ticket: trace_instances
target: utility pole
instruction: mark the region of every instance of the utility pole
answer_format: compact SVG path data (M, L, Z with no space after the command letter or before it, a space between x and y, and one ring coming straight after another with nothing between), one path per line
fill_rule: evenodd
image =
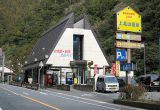
M39 63L39 67L40 67L38 70L38 89L40 89L40 85L41 81L40 79L41 75L40 77L41 73L41 70L44 65L42 61Z
M3 58L2 65L2 82L4 82L4 72L5 60L5 53L3 51L2 56L2 60Z
M159 56L158 54L159 62L159 74L160 72L160 35L158 36L159 38L158 46L159 52Z
M146 53L145 50L146 52L145 46L145 42L144 44L144 73L146 76Z
M142 49L143 47L143 53L144 51L143 55L144 61L143 60L144 70L144 75L146 75L146 54L145 50L146 52L145 47L145 43L142 43L141 46Z

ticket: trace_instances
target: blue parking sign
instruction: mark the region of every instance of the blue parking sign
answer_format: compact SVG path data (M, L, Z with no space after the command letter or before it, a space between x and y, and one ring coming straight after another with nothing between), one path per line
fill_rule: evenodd
M117 51L116 49L116 60L118 61L122 61L127 59L126 56L127 58L126 54L126 50L122 49L118 49Z

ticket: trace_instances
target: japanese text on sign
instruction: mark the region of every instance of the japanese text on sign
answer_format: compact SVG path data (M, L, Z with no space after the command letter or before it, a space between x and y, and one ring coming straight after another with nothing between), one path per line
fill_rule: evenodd
M116 39L125 40L130 40L137 41L141 41L141 35L137 34L133 34L127 33L128 34L121 33L117 33L116 35Z
M141 16L135 12L132 8L128 7L127 7L122 10L118 12L117 13L117 30L122 31L137 32L142 32L141 27Z
M70 51L72 50L66 50L59 49L55 50L52 52L60 56L61 57L68 57L68 58L73 56L72 52Z
M141 43L131 42L126 42L120 41L116 41L116 47L125 48L141 48Z

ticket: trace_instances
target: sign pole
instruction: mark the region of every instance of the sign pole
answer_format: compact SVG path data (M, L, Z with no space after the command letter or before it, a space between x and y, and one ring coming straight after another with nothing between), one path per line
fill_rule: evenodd
M128 48L127 51L127 63L131 63L131 49ZM128 85L128 77L129 71L126 71L126 85Z
M40 79L41 75L40 77L41 73L41 70L44 65L42 61L39 63L39 67L40 67L38 70L38 89L40 89L40 83L41 83Z

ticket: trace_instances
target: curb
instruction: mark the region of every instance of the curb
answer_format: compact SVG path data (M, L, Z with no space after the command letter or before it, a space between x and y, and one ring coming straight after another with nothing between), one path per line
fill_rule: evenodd
M116 104L126 105L129 106L141 108L152 110L159 110L160 108L160 104L147 103L143 102L134 101L126 100L114 100L113 103Z

